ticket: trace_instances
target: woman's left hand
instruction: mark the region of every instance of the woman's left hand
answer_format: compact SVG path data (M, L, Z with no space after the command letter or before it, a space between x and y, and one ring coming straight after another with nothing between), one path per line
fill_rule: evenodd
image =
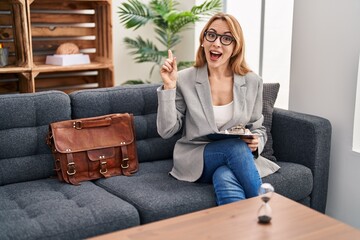
M242 138L242 139L246 144L247 142L247 144L251 151L252 152L256 151L258 147L259 141L258 136L253 136L253 138Z

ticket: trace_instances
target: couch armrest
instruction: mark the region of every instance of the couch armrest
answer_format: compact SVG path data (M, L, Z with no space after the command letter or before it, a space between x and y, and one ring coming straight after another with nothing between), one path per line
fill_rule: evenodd
M273 114L273 119L271 133L272 133L274 154L278 161L291 162L301 164L311 169L313 176L313 189L311 195L311 208L325 213L327 195L329 167L331 140L331 134L332 130L331 123L326 119L320 117L282 109L275 108Z

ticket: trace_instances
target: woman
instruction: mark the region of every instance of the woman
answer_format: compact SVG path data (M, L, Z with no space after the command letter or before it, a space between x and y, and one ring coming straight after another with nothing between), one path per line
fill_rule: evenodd
M213 16L205 26L200 35L200 46L197 52L195 66L178 72L175 58L169 49L168 57L161 68L160 72L164 85L158 89L158 112L157 123L158 133L164 138L169 138L182 129L183 133L182 138L177 141L174 150L174 166L170 173L175 178L185 181L207 183L213 183L216 197L217 204L220 205L256 196L262 182L261 178L274 172L280 168L276 164L260 156L267 138L265 129L262 125L263 121L262 108L262 94L263 88L262 79L254 73L247 67L244 57L244 40L241 27L237 20L229 14L220 13ZM247 127L254 136L250 138L232 138L215 141L211 141L206 138L209 134L220 133L240 124Z

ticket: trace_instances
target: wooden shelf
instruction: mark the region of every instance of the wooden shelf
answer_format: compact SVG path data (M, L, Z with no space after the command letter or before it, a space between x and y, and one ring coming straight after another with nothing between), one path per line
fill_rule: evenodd
M8 65L4 67L0 67L0 74L7 73L20 73L28 71L32 70L31 69L30 67L21 67L14 65Z
M22 71L24 72L1 73L0 76L0 94L24 92L32 92L31 86L34 84L29 84L29 81L31 81L31 71Z
M9 48L9 52L8 65L4 67L0 67L0 74L11 73L20 73L31 70L31 55L30 51L28 25L26 10L26 4L25 0L1 0L0 5L0 41L5 47ZM4 92L5 90L1 88L0 92Z
M68 66L60 66L40 64L34 64L33 71L44 72L64 72L68 71L85 70L86 70L107 69L112 68L113 65L109 63L105 63L93 62L89 64L78 65Z
M33 78L34 78L36 88L35 90L41 89L43 90L47 88L54 89L66 89L66 92L70 92L76 90L81 86L84 88L102 87L109 87L113 86L113 82L110 82L109 80L113 74L113 70L107 68L101 69L87 70L80 70L74 68L73 71L66 71L38 72L34 72Z
M21 80L17 81L18 85L17 90L21 92L31 92L55 89L61 89L65 92L86 88L114 86L112 46L111 0L1 0L0 7L0 43L2 42L10 48L9 66L0 69L0 73L13 74L19 73ZM67 42L75 43L79 48L81 53L88 54L91 60L90 64L67 66L45 65L46 56L54 54L59 45ZM0 89L0 93L6 92L6 89ZM88 73L95 72L91 77Z

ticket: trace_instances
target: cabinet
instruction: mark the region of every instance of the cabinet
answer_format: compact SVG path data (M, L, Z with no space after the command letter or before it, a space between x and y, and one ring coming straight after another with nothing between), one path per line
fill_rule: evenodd
M33 92L54 89L62 90L66 92L87 88L110 87L114 85L112 55L111 0L0 0L0 42L10 49L8 66L0 68L0 93L21 92ZM54 54L58 46L66 42L75 43L79 48L81 53L89 54L91 62L90 64L67 66L45 65L46 56Z

